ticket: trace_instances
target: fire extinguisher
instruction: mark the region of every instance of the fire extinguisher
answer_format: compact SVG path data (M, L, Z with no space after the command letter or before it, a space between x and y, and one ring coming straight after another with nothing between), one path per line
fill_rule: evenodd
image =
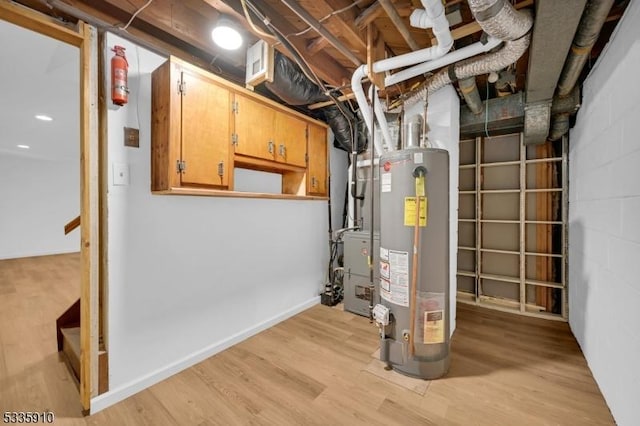
M125 48L117 45L112 50L115 54L111 60L111 81L112 89L111 93L112 101L115 105L124 106L128 101L128 96L129 90L127 84L128 63L125 54Z

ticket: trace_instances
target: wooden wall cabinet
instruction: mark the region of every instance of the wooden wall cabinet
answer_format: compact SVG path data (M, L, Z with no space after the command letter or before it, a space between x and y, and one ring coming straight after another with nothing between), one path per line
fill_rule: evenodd
M327 128L310 124L308 134L308 156L309 160L307 176L307 193L317 195L327 195L327 190L328 170L327 159L328 152L327 149Z
M185 186L208 187L223 189L228 188L233 167L232 154L230 147L231 134L230 91L209 78L206 73L200 72L197 68L185 67L176 62L168 61L153 72L152 80L152 190L159 191Z
M194 66L172 57L152 73L152 191L157 193L252 197L268 195L233 191L233 174L236 167L282 174L283 198L298 197L327 197L327 129L326 125L226 81Z

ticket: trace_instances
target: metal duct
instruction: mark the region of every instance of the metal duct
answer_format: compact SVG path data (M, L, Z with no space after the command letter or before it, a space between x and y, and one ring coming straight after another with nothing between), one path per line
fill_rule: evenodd
M604 24L610 10L613 4L613 0L590 0L585 9L581 19L568 56L558 83L558 96L565 96L570 93L577 81Z
M426 86L427 93L431 94L446 85L452 83L453 78L463 79L499 70L517 61L525 52L529 45L531 34L527 33L519 39L505 42L504 47L497 52L485 55L479 58L472 59L455 64L440 71L430 79ZM531 15L527 14L531 19Z
M570 115L569 113L561 113L554 116L552 123L551 128L548 135L548 139L552 141L559 140L562 136L568 132L570 125L569 119Z
M590 0L587 4L582 16L572 43L571 48L564 65L557 87L557 93L559 97L564 97L570 94L574 88L594 45L598 38L603 25L613 4L614 0ZM553 116L551 123L551 129L547 139L554 141L559 139L569 131L569 114L559 114Z
M484 55L454 64L440 71L429 80L425 88L409 99L406 104L411 105L457 79L463 79L494 71L498 71L517 61L528 48L530 40L530 30L533 24L533 19L529 11L516 11L511 4L504 0L469 0L469 5L474 16L484 31L491 36L506 41L503 48L497 52Z
M536 5L536 18L529 55L529 65L526 84L526 100L524 134L524 144L531 144L542 143L546 141L549 132L551 117L550 111L552 99L564 64L587 0L565 0L561 2L554 0L537 0Z
M473 114L479 114L483 112L483 104L477 86L475 77L470 77L459 81L459 87L465 100L467 105Z
M502 97L494 98L484 101L485 114L477 115L470 111L467 106L462 106L460 110L460 132L461 138L473 137L487 134L498 135L522 131L525 120L525 98L523 91L518 93ZM580 93L576 87L567 97L555 97L551 105L551 115L575 113L580 105Z

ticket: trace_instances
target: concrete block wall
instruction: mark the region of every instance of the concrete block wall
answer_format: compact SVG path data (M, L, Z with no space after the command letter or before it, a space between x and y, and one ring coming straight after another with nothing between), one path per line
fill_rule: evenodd
M640 71L640 31L636 28L640 17L640 2L631 2L614 35L585 82L583 89L583 106L579 112L575 127L570 131L569 174L570 179L569 216L569 322L598 384L617 423L622 426L640 424L640 148L640 85L636 82Z

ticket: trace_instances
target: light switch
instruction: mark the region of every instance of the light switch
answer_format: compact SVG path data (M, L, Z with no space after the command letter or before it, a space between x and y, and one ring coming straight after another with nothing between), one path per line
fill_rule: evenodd
M113 163L113 185L116 186L129 185L129 165L126 163Z

